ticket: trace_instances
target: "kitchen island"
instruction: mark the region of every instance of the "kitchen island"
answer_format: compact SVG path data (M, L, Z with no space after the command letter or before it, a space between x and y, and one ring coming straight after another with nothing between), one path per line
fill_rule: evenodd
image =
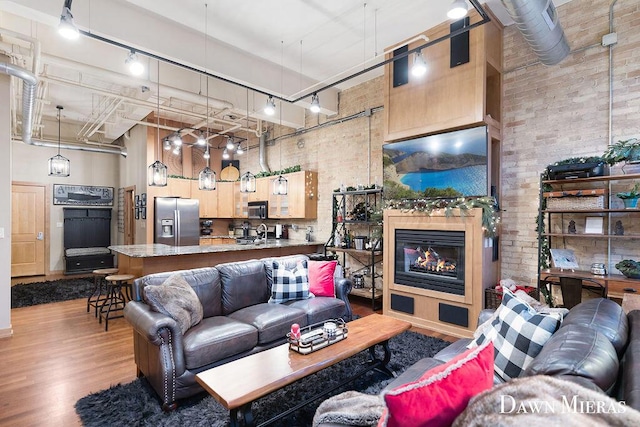
M324 243L290 240L269 240L265 243L200 245L190 246L173 246L161 244L113 245L108 248L117 254L117 266L120 274L132 274L139 277L152 273L215 266L221 263L298 254L309 254L322 252Z

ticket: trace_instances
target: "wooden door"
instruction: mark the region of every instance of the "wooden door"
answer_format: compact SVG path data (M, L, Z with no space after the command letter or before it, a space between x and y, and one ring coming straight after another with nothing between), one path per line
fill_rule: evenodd
M135 235L136 231L135 226L135 216L134 211L135 207L135 203L134 199L136 191L136 186L125 187L124 205L123 210L124 215L123 218L125 228L124 229L124 245L130 245L135 244Z
M11 277L45 275L45 185L12 184L11 251Z

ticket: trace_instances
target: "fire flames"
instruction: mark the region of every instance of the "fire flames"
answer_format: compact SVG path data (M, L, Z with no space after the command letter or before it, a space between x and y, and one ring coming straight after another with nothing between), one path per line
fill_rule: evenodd
M430 272L456 272L456 263L442 257L435 251L431 247L422 255L418 256L414 264L414 265L418 270Z

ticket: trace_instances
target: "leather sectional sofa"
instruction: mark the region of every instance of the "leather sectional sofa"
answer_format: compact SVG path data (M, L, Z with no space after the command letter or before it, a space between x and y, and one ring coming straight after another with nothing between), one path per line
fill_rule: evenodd
M157 273L134 280L134 300L126 304L124 316L133 327L135 361L139 376L144 375L161 398L164 411L176 408L176 400L188 397L203 391L194 377L197 373L228 362L284 343L292 323L298 323L302 327L330 319L342 318L346 321L351 320L352 315L348 297L352 284L349 279L335 279L335 297L319 297L290 301L280 304L268 303L273 282L272 267L274 260L293 266L300 260L309 258L303 255L219 264L219 266L185 270L179 272L194 290L203 307L203 320L183 334L175 319L151 309L145 302L144 287L161 285L175 272Z
M559 328L551 337L520 377L540 375L547 375L574 382L588 388L605 394L619 401L624 401L627 406L640 410L640 310L631 311L627 316L618 304L608 299L598 298L580 303L571 309ZM461 339L454 342L432 357L419 360L386 386L382 393L419 380L428 371L449 361L466 350L472 339ZM490 318L495 310L483 310L480 315L479 324ZM322 423L317 427L339 427L347 424ZM498 382L494 378L494 386Z

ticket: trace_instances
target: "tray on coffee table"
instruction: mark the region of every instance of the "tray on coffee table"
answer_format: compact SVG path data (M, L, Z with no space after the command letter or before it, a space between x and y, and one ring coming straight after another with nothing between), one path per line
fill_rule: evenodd
M300 329L300 339L293 338L291 332L287 334L288 341L290 350L303 354L308 354L333 344L347 338L348 334L348 329L343 319L332 319L313 324ZM336 326L334 335L326 334L324 326L326 323L332 323Z

